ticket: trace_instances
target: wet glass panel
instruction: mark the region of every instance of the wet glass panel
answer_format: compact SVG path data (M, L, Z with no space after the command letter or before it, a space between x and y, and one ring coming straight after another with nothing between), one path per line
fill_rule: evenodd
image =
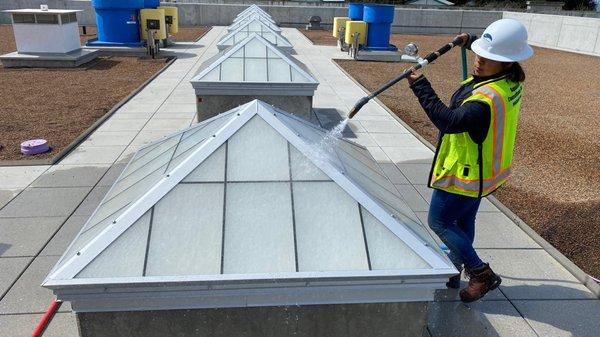
M150 215L151 211L148 211L116 239L77 275L76 278L113 277L142 276L150 221Z
M246 58L245 63L245 81L250 82L267 82L267 65L266 58L260 59L250 59Z
M225 144L223 144L187 176L183 181L186 182L201 182L220 181L224 181L225 165Z
M259 58L265 58L266 56L266 45L258 39L254 38L249 41L245 46L246 49L245 54L246 57Z
M243 81L244 70L243 69L243 59L235 58L231 58L223 61L221 65L222 68L221 73L221 81L230 82L238 82Z
M259 116L255 116L239 130L229 139L228 143L227 166L227 181L287 180L289 180L289 172L287 142L278 132L269 125ZM256 135L262 135L258 138Z
M289 64L282 59L268 59L268 66L269 82L278 82L289 83L291 79L290 68Z
M372 269L377 270L381 270L417 268L431 268L426 262L391 231L364 208L362 206L361 209L371 264Z
M282 114L275 115L285 124L290 128L307 144L309 144L309 153L305 153L305 155L309 156L317 166L326 163L332 164L340 171L344 171L343 167L334 149L334 145L335 139L327 136L323 130L316 127L307 122Z
M369 269L358 203L334 182L293 182L293 189L299 271L367 270Z
M228 183L226 194L225 234L224 243L224 273L255 273L278 272L295 272L295 255L290 183Z
M200 275L219 274L221 266L221 255L223 216L224 184L179 184L155 205L148 252L146 275L160 276L179 275Z
M290 144L290 155L291 165L292 179L297 181L302 180L332 180L325 173L318 168L303 154L298 151L294 146Z

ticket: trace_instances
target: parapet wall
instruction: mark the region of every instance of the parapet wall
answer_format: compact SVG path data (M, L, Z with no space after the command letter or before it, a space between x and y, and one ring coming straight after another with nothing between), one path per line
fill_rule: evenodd
M429 9L405 8L396 8L392 31L396 33L427 34L455 34L463 31L468 32L481 33L488 24L502 18L513 18L522 22L528 29L531 43L538 46L563 50L600 55L600 19L583 17L498 11ZM168 3L168 5L177 6L180 10L180 25L230 25L236 15L249 5L242 4L188 3ZM346 16L347 12L346 7L299 5L288 5L282 6L265 5L260 6L271 15L283 27L304 27L312 15L320 15L324 28L331 28L334 16ZM50 8L67 9L83 9L78 15L80 25L95 25L95 13L89 0L0 0L0 10L24 8L39 8L39 4L48 4ZM0 23L10 23L10 17L5 13L0 13Z
M536 46L596 55L600 56L600 19L596 18L591 18L553 15L528 13L508 12L504 12L504 18L512 18L518 20L526 26L529 34L529 43Z

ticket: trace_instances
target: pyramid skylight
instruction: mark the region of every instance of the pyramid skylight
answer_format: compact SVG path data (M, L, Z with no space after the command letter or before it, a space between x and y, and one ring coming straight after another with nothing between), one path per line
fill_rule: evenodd
M194 88L203 94L223 94L223 87L235 95L250 94L261 94L257 89L262 90L263 94L276 95L312 96L318 84L306 67L292 56L280 50L258 34L254 33L243 40L207 61L198 74L191 81ZM247 85L236 87L234 91L228 83L237 83L242 82ZM270 85L265 87L266 82Z
M256 20L252 20L245 23L233 31L224 36L217 44L218 49L222 50L243 40L253 33L256 33L278 47L288 51L293 48L292 44L287 39L277 32L272 29L264 23Z
M259 13L265 16L271 17L270 16L268 13L258 6L254 4L253 4L241 12L236 16L236 19L247 15L251 13Z
M400 194L365 148L348 141L326 135L327 131L256 100L142 148L135 155L44 283L61 299L70 300L74 310L89 311L272 305L420 300L431 300L435 289L444 287L445 278L456 272L408 207Z
M258 16L263 19L273 24L277 24L276 23L270 15L264 12L260 11L250 11L243 14L238 15L233 21L233 23L236 23L246 19L249 17L254 16Z
M253 27L248 30L255 31L260 31L261 28L257 25L259 24L250 21L256 21L261 22L270 28L274 31L280 33L282 30L276 24L271 22L258 14L252 14L239 21L235 22L227 28L227 31L230 32L237 30L237 28L244 26L247 24Z

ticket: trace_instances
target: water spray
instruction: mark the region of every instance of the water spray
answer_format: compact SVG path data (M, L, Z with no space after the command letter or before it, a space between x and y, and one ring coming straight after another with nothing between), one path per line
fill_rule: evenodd
M457 37L451 42L443 46L436 51L431 53L424 58L418 58L418 63L406 70L400 75L387 83L369 95L362 98L357 102L348 115L347 119L353 118L364 105L377 96L398 82L407 77L412 73L426 66L456 46L461 44L464 42L463 37ZM405 51L406 54L412 54L416 56L418 49L416 45L412 43L406 46Z

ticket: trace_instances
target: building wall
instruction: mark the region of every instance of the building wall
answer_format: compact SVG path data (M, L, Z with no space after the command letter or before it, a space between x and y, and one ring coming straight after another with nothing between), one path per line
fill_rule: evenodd
M250 95L196 95L203 100L197 103L197 114L199 122L215 116L215 112L227 111L249 102L255 99L261 100L283 110L308 120L311 118L312 104L313 96L282 96Z
M537 46L562 50L578 52L600 56L600 19L596 18L590 18L528 13L504 12L504 18L510 18L518 20L526 26L529 33L529 43Z
M600 55L600 18L592 18L573 16L493 11L452 9L422 9L401 7L396 9L392 31L396 33L431 34L455 34L462 31L481 33L491 22L503 18L514 18L524 23L528 28L532 44L550 48ZM230 25L236 15L248 6L243 4L181 3L171 4L180 8L180 25ZM323 26L330 29L335 16L346 16L347 11L345 7L325 6L293 6L289 5L283 6L261 5L281 26L294 27L304 27L312 15L321 16ZM39 8L39 4L47 4L52 8L82 9L85 11L77 14L80 25L95 25L95 14L89 0L1 0L0 9ZM0 23L10 24L10 15L0 12Z

